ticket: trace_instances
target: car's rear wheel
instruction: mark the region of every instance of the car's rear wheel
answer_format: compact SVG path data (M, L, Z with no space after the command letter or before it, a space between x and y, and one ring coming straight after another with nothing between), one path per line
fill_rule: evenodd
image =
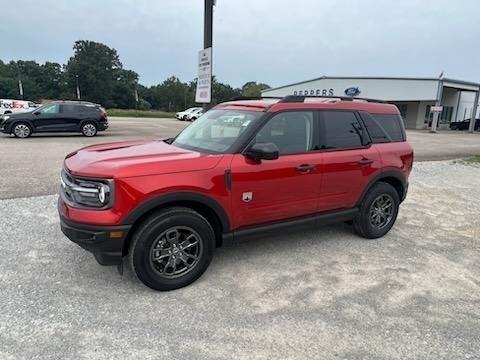
M353 222L354 228L359 235L366 238L372 239L381 237L388 233L394 224L397 216L400 202L399 195L393 186L384 182L379 182L368 191L361 204L359 214Z
M27 123L23 122L17 122L13 127L12 132L16 138L27 138L31 136L32 132L32 131L30 127Z
M82 134L87 137L92 137L96 135L98 130L96 125L92 122L87 122L82 125Z
M215 246L215 238L213 229L207 220L200 214L188 208L180 207L173 207L152 215L141 224L133 236L129 251L129 257L131 268L141 282L152 289L164 291L180 288L188 285L200 277L210 264Z

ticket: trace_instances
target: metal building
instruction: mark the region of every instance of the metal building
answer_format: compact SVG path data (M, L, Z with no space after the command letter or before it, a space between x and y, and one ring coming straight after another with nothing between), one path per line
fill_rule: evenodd
M471 82L445 78L419 78L397 77L332 77L324 76L319 78L265 90L261 95L266 96L309 95L346 96L379 99L396 104L402 114L407 128L416 129L431 128L433 122L435 111L442 111L438 113L438 129L448 129L451 122L460 121L471 118L472 111L476 112L479 119L478 95L480 90L480 84Z

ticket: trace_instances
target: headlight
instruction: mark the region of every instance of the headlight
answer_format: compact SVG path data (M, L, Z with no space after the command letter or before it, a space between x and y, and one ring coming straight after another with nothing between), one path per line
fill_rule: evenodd
M3 118L5 121L9 119L11 117L7 115L4 115Z
M75 177L63 170L61 171L61 192L67 202L74 206L81 207L104 208L110 207L112 204L113 184L113 180L94 180Z

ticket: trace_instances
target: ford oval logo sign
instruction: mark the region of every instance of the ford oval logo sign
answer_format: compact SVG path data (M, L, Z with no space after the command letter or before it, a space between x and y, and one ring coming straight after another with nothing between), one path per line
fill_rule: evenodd
M361 91L360 91L359 87L350 87L346 89L345 90L344 92L346 96L353 97L360 95Z

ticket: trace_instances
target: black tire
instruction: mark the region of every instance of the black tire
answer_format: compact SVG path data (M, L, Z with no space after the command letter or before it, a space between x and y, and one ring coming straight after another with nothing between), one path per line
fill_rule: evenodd
M32 134L32 129L28 123L24 122L18 122L13 125L11 132L15 137L20 138L27 138L31 136Z
M394 224L397 217L400 202L399 195L393 186L384 182L378 182L369 190L363 199L358 216L354 219L353 224L355 231L361 236L368 239L373 239L381 237L388 233ZM391 208L386 206L390 202L391 204ZM378 206L382 204L382 198L384 206ZM384 207L386 207L384 211L380 210Z
M98 131L98 127L97 126L94 122L90 121L89 121L82 123L81 130L82 134L87 137L92 137L96 135Z
M180 207L173 207L153 214L140 225L134 234L131 242L128 256L131 268L141 282L152 289L163 291L173 290L187 286L199 278L208 267L212 259L215 246L215 237L213 229L207 220L200 214L188 208ZM176 231L179 236L172 236ZM177 274L174 271L184 271ZM178 265L181 270L176 270ZM173 272L168 270L173 268Z

